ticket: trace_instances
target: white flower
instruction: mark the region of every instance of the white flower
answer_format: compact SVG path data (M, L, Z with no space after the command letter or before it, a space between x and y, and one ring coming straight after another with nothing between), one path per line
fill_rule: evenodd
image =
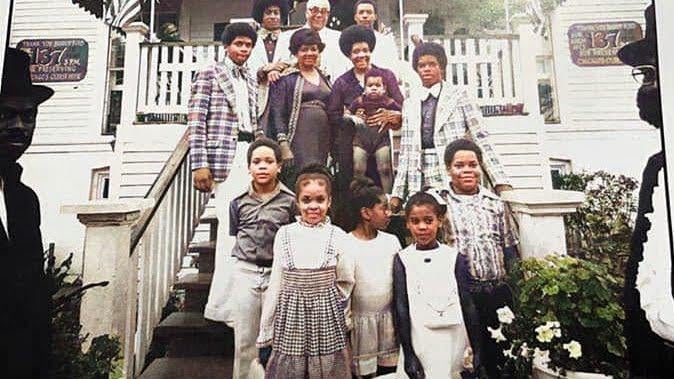
M539 364L544 365L545 365L551 361L549 354L550 354L549 350L540 350L539 348L535 348L534 351L534 361Z
M503 324L510 324L514 321L515 316L511 309L507 306L497 309L497 313L499 322Z
M580 343L574 340L573 340L568 343L563 344L563 348L569 352L569 354L570 358L577 359L582 356L582 348Z
M507 340L505 336L503 335L501 327L494 329L490 327L486 327L491 334L491 338L495 340L497 342L502 342Z
M515 357L512 353L512 347L509 349L507 349L503 350L503 355L508 358L515 358Z
M552 329L547 325L541 325L534 330L537 334L537 336L536 337L538 341L543 343L552 341L554 337L554 333Z
M521 346L520 351L520 355L525 358L528 358L530 354L530 349L529 349L527 344L525 343L524 342Z
M552 341L553 338L557 337L561 337L561 332L560 323L556 321L549 321L545 324L540 326L535 329L537 336L536 337L538 341L543 343Z

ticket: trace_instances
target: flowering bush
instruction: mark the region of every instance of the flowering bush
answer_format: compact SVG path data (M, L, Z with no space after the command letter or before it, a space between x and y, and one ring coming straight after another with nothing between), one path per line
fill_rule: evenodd
M515 290L514 309L504 307L497 311L500 327L487 329L503 349L503 353L508 359L504 371L512 372L516 378L530 378L533 363L546 366L563 374L568 370L608 374L618 378L623 376L625 365L624 357L625 344L622 332L623 311L615 295L617 282L604 267L588 261L572 257L551 255L543 259L526 259L516 266L508 280Z
M629 245L631 237L637 202L633 193L638 187L638 183L635 179L622 175L617 175L602 171L592 172L574 173L560 176L554 179L560 189L585 192L586 198L584 203L578 208L577 212L564 216L568 250L570 255L599 263L608 268L609 273L620 280L624 280L625 267L630 250Z

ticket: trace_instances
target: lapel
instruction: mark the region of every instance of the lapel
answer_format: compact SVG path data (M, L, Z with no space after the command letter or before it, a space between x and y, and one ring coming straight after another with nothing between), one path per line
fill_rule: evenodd
M443 81L440 93L438 97L438 102L435 115L434 124L434 140L436 136L438 136L446 122L453 112L456 111L456 106L458 95L458 91L450 87L449 82Z
M236 104L235 93L233 85L233 79L229 70L225 67L223 63L214 64L215 78L224 94L225 98L229 105L231 109L236 109Z
M256 122L257 118L257 90L257 81L253 73L251 72L249 67L248 75L246 78L248 93L249 112L253 129L255 129Z

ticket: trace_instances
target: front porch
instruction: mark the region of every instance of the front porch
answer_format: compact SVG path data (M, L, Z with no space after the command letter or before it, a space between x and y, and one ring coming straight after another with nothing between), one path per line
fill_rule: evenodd
M224 47L210 38L189 38L187 42L153 41L148 26L142 23L133 23L124 29L126 35L120 119L115 150L117 161L111 168L111 203L66 207L64 211L76 214L87 229L85 256L96 258L85 259L84 282L114 278L103 296L86 296L82 306L82 325L94 335L112 333L121 337L124 348L125 373L127 377L137 377L145 365L148 352L170 290L183 285L176 276L190 251L210 252L212 245L189 244L199 232L199 223L209 198L192 189L187 143L186 116L192 78L201 67L224 57ZM542 136L543 119L539 112L536 72L535 36L529 26L521 26L516 34L497 36L464 36L442 39L450 61L447 71L447 81L468 91L482 108L486 125L516 190L503 197L510 202L521 227L522 252L524 256L541 256L551 252L566 253L562 215L574 211L583 198L582 194L552 190L548 160ZM196 18L189 17L190 22L180 21L180 30L188 30L190 37L207 36L214 19L197 25ZM399 62L399 73L403 86L413 86L415 75L408 62ZM424 17L409 14L405 19L409 34L422 28ZM183 9L209 9L195 6L196 0L182 0L180 18L187 17ZM234 6L245 2L233 1Z

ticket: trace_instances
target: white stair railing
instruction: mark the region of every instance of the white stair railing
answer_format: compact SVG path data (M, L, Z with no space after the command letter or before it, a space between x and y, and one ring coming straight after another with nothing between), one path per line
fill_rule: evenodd
M111 334L120 337L123 348L125 377L132 378L141 372L151 340L154 327L159 323L162 310L166 303L182 258L186 253L201 215L204 211L208 196L193 189L189 161L188 132L185 133L144 199L138 200L94 202L82 205L64 206L62 212L75 213L86 228L83 275L84 282L111 281L107 287L89 291L83 298L80 319L84 332L92 336Z

